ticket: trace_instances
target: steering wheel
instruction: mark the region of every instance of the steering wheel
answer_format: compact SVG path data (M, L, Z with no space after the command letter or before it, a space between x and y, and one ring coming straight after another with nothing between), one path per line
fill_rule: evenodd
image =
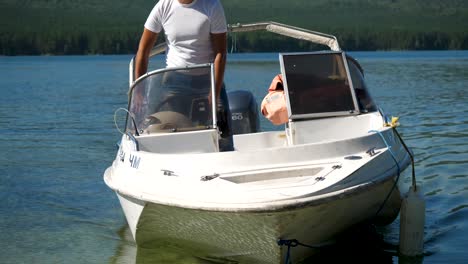
M162 112L157 112L148 116L145 120L143 124L144 129L143 130L143 134L159 133L168 132L176 132L178 129L192 127L192 123L190 119L184 115L180 113L172 111L160 111Z

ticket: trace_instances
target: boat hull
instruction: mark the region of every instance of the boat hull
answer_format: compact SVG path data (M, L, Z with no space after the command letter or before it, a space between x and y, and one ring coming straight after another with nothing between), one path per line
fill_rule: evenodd
M288 246L278 246L278 239L289 240L296 240L304 244L315 247L331 241L336 235L347 229L370 219L383 223L391 223L398 214L401 202L401 195L399 189L395 184L396 176L386 181L342 195L311 203L306 203L293 207L280 208L271 211L227 212L185 208L140 201L117 193L123 208L138 247L147 248L162 248L166 245L183 250L185 254L190 254L201 258L250 263L282 263L288 253ZM311 255L314 251L309 247L297 246L289 250L290 258L293 262L301 260ZM379 210L385 200L385 206Z

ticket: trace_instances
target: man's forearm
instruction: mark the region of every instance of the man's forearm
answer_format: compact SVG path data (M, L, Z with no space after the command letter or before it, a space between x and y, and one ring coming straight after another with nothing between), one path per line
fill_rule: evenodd
M225 69L226 61L226 54L224 53L217 53L214 61L215 79L215 84L216 98L219 99L220 93L223 83Z
M144 29L142 36L140 40L139 47L137 53L135 57L135 61L134 78L135 80L147 72L148 67L149 55L151 51L152 48L156 42L158 35L158 34L150 31L146 29Z
M141 54L144 53L139 50L137 53L137 55L135 57L135 62L134 67L135 65L134 74L134 80L138 79L141 76L147 72L148 64L148 56L150 55Z

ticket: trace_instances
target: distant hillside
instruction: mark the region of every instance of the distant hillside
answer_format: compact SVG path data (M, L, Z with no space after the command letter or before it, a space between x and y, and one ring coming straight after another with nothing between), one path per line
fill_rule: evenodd
M400 49L468 49L468 1L460 0L329 0L258 1L247 0L221 0L224 6L228 23L264 21L274 21L293 25L332 34L338 37L344 49L353 50ZM157 1L138 0L0 0L0 54L8 55L23 54L85 54L134 53L147 15ZM282 48L295 49L309 49L304 43L295 44L282 40L275 46L270 46L272 35L239 35L238 42L243 51L268 51Z

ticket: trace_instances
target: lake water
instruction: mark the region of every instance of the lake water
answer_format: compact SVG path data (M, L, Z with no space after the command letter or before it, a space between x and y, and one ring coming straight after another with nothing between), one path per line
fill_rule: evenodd
M119 134L114 126L113 115L117 108L126 106L129 56L71 56L67 57L0 57L0 196L0 263L199 263L188 256L170 252L138 252L129 234L125 219L115 194L104 185L102 174L115 156ZM415 154L417 179L423 186L426 202L425 257L412 259L397 256L399 224L398 220L385 228L353 231L336 245L322 251L305 263L325 263L336 260L346 263L356 262L393 263L468 263L468 143L468 51L443 51L439 52L363 52L351 53L364 67L371 94L385 111L400 118L401 125L399 130ZM276 54L230 54L226 75L227 90L246 89L253 91L260 103L273 76L279 72ZM273 128L265 121L261 122L263 130Z

